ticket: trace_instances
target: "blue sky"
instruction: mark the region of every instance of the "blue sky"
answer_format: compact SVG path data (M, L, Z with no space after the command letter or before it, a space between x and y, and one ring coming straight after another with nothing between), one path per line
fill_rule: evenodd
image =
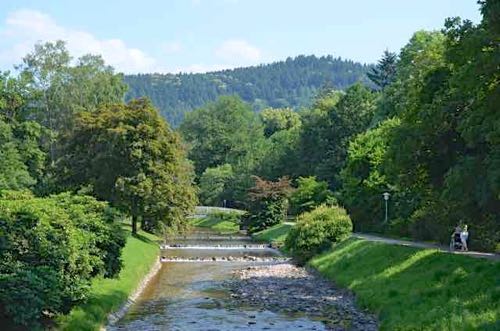
M332 55L367 63L375 62L386 48L397 52L408 40L414 31L422 29L431 30L442 28L445 17L456 16L469 19L476 23L480 20L479 5L473 0L299 0L136 0L132 1L98 0L73 1L37 0L1 0L0 5L0 70L8 70L21 61L22 56L31 50L35 42L60 39L66 40L71 53L77 56L87 53L99 53L119 71L128 73L147 72L200 72L266 63L301 54Z

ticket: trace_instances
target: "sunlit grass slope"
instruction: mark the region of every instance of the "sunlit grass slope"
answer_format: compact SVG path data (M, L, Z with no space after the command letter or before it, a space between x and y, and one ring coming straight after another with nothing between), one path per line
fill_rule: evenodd
M339 285L353 290L360 305L379 315L382 330L500 330L500 263L486 260L444 253L429 249L422 249L371 242L355 239L349 239L323 254L312 259L309 264Z
M129 225L125 229L128 234L127 242L122 252L123 268L117 279L107 279L99 278L94 280L91 287L91 291L87 302L74 308L68 315L62 316L58 319L60 329L65 330L99 330L102 325L106 322L107 315L111 312L117 310L127 299L130 294L136 289L143 277L148 273L158 256L159 247L157 242L158 238L145 232L139 231L138 236L132 236Z
M283 244L288 233L292 226L291 224L286 223L282 223L273 226L269 228L256 233L252 236L255 240L278 244Z
M220 217L224 214L217 214L213 215L210 215L206 217L193 219L189 222L192 226L199 227L208 228L222 234L230 234L239 232L239 227L238 218L232 217Z

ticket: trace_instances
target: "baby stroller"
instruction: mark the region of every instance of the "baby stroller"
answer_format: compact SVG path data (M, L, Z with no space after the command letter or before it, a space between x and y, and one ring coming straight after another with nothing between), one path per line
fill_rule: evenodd
M451 236L450 247L450 251L458 250L462 250L463 245L460 237L460 233L455 233Z

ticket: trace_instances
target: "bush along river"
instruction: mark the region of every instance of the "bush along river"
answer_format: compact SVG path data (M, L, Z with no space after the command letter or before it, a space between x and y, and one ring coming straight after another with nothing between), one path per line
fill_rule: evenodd
M162 265L160 270L123 317L112 325L107 325L107 330L205 330L221 331L238 330L377 330L377 320L371 315L358 309L354 304L354 299L348 292L335 288L332 284L306 269L297 267L277 251L266 246L253 243L249 238L240 236L234 237L211 234L204 230L171 241L162 247Z

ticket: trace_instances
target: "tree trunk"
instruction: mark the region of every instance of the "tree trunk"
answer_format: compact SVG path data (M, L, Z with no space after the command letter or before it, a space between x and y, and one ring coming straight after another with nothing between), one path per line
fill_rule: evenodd
M132 234L135 235L137 234L137 218L136 216L132 216Z

